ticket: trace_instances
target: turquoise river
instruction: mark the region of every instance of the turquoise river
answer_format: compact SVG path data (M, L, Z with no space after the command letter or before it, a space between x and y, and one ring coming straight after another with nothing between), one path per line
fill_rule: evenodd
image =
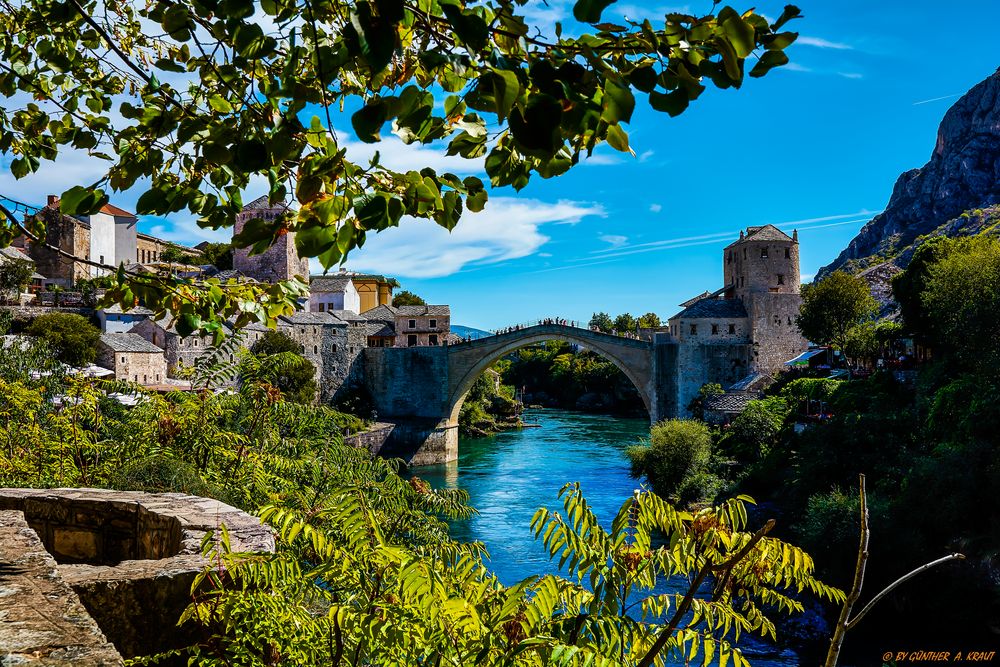
M460 438L458 461L446 465L423 467L413 471L436 487L465 489L479 514L470 519L453 523L452 532L457 539L483 542L491 554L491 565L503 583L512 584L532 574L558 573L558 562L552 562L539 541L534 539L529 527L532 516L539 507L562 508L557 496L560 487L569 482L579 482L592 508L605 525L609 525L623 502L639 485L639 481L631 477L624 450L648 433L648 421L557 410L527 410L523 420L538 427L502 433L488 438ZM782 667L800 664L793 652L742 640L740 644L753 667Z

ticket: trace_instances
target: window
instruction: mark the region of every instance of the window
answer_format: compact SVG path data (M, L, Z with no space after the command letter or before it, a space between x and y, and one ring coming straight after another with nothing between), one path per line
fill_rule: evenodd
M691 324L690 326L690 330L689 330L691 335L697 335L697 325L695 324Z
M105 260L105 259L104 255L100 255L99 258L99 263L104 264Z
M336 344L332 344L334 345L331 345L331 351L332 353L336 353L337 348Z
M438 336L435 334L431 334L429 337L429 344L433 346L437 346L438 344Z
M326 304L324 303L319 303L318 307L318 311L320 312L324 312L325 310Z
M429 325L431 329L437 328L437 320L435 319L430 319L429 321Z
M747 250L744 246L743 250L743 254L745 260L747 257Z
M777 279L777 284L780 285L784 285L785 283L785 278L784 274L778 274Z
M126 362L126 357L124 356L121 357L121 362L124 363Z
M147 383L147 376L145 373L143 376L143 383Z
M728 333L731 334L735 334L736 332L736 326L733 322L728 325Z
M314 354L318 354L318 346L316 345L314 345Z
M761 258L768 258L768 249L766 246L761 248Z
M711 331L712 335L718 335L719 331L719 329L718 324L712 324L711 327Z
M408 328L412 329L416 328L416 320L412 319L411 318L408 322Z
M410 347L417 346L417 336L412 334L407 336L407 345Z
M160 374L156 374L156 379L159 383L160 379Z
M784 250L784 256L787 260L788 259L790 258L790 248L787 248L787 246Z

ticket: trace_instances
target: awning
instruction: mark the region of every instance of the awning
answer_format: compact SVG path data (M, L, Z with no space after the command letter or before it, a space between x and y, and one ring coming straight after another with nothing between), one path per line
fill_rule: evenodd
M824 354L826 351L825 347L806 351L792 359L784 362L784 365L789 366L808 366L810 359L820 354Z

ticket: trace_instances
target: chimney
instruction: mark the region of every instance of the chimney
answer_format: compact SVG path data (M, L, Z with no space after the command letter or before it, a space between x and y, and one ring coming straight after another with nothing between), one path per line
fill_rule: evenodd
M744 240L744 232L742 229L740 232L740 236L739 238L741 241Z
M794 229L793 232L792 238L793 242L798 242L797 231L797 229Z

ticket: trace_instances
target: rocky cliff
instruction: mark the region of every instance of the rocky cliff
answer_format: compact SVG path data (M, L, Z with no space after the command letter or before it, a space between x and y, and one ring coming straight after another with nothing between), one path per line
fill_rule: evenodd
M819 277L839 268L864 269L888 261L897 266L905 266L911 254L914 242L919 236L935 233L958 235L966 234L965 221L973 221L976 216L959 217L965 212L1000 204L1000 68L995 73L974 87L949 109L940 125L933 153L927 165L904 173L898 178L886 209L866 224L835 261L820 271Z

